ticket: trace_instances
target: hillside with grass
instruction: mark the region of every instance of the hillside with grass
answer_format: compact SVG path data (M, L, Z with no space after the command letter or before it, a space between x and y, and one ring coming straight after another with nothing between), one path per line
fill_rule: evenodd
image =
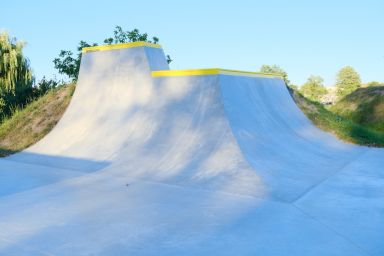
M311 101L295 90L291 90L291 94L297 104L310 120L318 127L323 130L331 133L340 139L347 142L374 147L384 147L384 131L382 130L383 114L383 94L377 93L377 87L359 89L346 97L338 103L328 109L323 105L315 101Z
M334 105L330 107L331 111L343 117L351 120L356 123L363 125L369 128L380 132L384 132L384 86L371 86L373 87L360 88L345 97Z
M24 149L38 141L51 131L62 116L70 101L76 85L64 85L56 88L49 91L43 96L27 105L25 108L17 110L8 118L5 119L0 125L0 156L6 156Z

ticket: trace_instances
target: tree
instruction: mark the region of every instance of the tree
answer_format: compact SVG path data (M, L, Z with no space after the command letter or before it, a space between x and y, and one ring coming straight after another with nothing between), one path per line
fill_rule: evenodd
M17 40L16 38L10 38L6 32L2 32L0 35L0 115L3 116L9 114L12 108L25 104L28 100L29 95L32 93L33 88L32 88L34 79L31 71L29 60L22 53L25 43Z
M48 79L44 76L35 86L34 95L35 98L39 97L45 94L49 91L59 86L59 82L54 79Z
M384 86L384 83L383 83L376 81L372 81L368 83L367 82L366 87L368 87L383 86Z
M290 84L289 87L291 89L295 91L299 91L299 87L298 86L294 84Z
M327 90L324 85L324 79L319 76L310 76L307 80L305 84L300 88L300 92L307 98L314 101L319 101L326 93L327 95Z
M277 65L271 65L273 66L266 65L262 65L260 69L260 72L263 73L272 74L276 74L282 76L283 79L287 86L290 86L290 82L288 79L288 75L282 68Z
M53 60L55 67L61 75L62 74L66 75L74 82L77 80L79 71L82 51L83 47L97 46L97 43L90 44L84 41L80 41L79 45L77 48L77 53L75 54L71 51L66 50L62 50L59 55L59 57ZM148 34L146 33L141 34L138 29L134 29L131 31L124 31L121 26L116 26L113 33L113 37L108 37L102 42L107 45L122 43L142 41L151 43L156 44L159 42L159 38L153 36L152 39L148 39ZM166 57L169 64L172 60L168 54Z
M340 98L345 96L351 93L360 87L361 87L361 80L359 74L350 66L346 66L339 71L336 78L336 92L338 97Z
M113 43L117 44L120 43L134 42L141 41L157 44L160 40L156 37L152 37L152 41L148 39L148 34L146 33L140 34L140 32L138 29L134 29L131 31L124 31L121 26L116 26L114 32L113 31L114 35L113 37L105 38L104 43L109 45Z
M55 67L59 72L61 74L67 75L69 79L71 79L73 82L77 80L78 75L80 67L82 48L87 47L93 46L97 46L97 44L96 43L90 44L84 41L80 41L80 42L77 48L77 53L75 57L72 51L65 50L61 50L60 55L59 53L59 58L55 58L53 61Z

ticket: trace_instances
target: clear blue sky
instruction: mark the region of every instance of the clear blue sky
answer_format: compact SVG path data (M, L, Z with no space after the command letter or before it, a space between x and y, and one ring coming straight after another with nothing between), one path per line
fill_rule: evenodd
M292 82L300 85L311 75L321 75L327 85L333 84L336 72L345 65L351 65L358 71L365 82L373 80L384 81L384 0L352 1L339 0L335 1L247 1L243 0L231 1L119 1L115 0L103 1L77 1L73 0L51 1L34 0L36 1L6 1L1 4L0 28L29 43L24 52L30 60L36 76L40 78L44 75L51 77L55 72L52 61L58 54L61 49L75 49L79 41L99 42L111 35L115 25L120 25L127 30L137 28L152 35L158 36L165 51L174 59L171 69L179 69L217 67L253 71L257 71L262 64L278 64L287 71Z

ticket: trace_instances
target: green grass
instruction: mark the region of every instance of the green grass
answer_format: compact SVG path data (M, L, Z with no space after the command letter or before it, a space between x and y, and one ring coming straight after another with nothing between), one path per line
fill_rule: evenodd
M0 156L6 156L24 149L38 141L51 131L52 129L60 119L68 105L75 88L74 85L65 85L50 91L45 95L30 104L22 110L16 110L11 117L4 120L0 125Z
M358 89L345 97L330 108L331 111L343 117L351 120L354 122L362 125L379 132L384 132L384 86L371 86L373 87L362 88Z
M307 99L296 91L292 91L292 96L300 108L313 123L321 129L326 131L332 133L342 140L347 142L374 147L384 147L384 132L369 126L364 125L356 122L347 115L342 115L335 111L334 112L326 108L319 103ZM342 109L341 104L337 108Z

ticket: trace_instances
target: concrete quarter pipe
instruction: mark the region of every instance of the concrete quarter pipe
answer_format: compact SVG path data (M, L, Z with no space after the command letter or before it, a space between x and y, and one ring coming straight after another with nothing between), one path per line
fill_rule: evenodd
M126 44L84 48L77 88L68 109L56 127L41 141L24 151L0 161L0 255L264 255L377 255L384 256L384 150L346 144L319 130L303 115L292 100L281 78L261 74L217 69L170 71L161 46L142 42Z

